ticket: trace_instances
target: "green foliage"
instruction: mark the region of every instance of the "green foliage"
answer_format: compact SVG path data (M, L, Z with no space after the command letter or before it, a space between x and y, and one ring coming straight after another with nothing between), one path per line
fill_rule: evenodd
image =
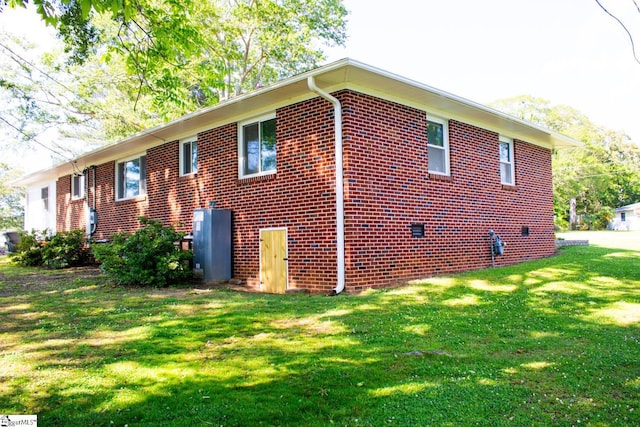
M598 210L592 214L583 215L577 225L576 229L589 230L606 230L611 220L615 218L615 209L607 207L603 207Z
M312 68L324 57L320 45L341 45L346 37L346 11L341 0L239 0L231 2L219 0L143 0L125 1L85 0L62 0L47 2L36 0L41 17L56 28L72 55L71 62L84 63L94 53L106 62L113 60L125 64L132 84L134 109L143 113L143 103L150 101L161 120L171 119L197 108L214 104L218 101ZM9 1L10 6L24 6L26 1Z
M0 163L0 230L18 230L23 228L23 221L24 209L22 203L23 197L21 189L12 188L4 184L15 175L10 172L8 164Z
M640 146L630 140L627 135L596 125L583 114L571 107L562 105L552 105L548 100L527 96L522 96L496 102L492 106L515 116L569 136L584 143L583 147L559 150L554 154L553 161L554 212L556 217L556 225L562 226L569 223L569 199L576 199L576 213L579 219L578 227L590 229L604 229L607 225L606 219L610 214L612 208L634 203L640 201Z
M62 12L59 17L58 26L58 32L60 37L64 40L65 46L65 52L71 53L68 62L71 64L84 64L91 54L95 53L94 48L99 39L98 31L84 13L80 1L73 0L66 4L60 6Z
M564 214L558 215L559 214L554 214L554 230L557 231L566 231L570 229L569 221L565 218Z
M101 270L118 283L128 285L135 285L161 287L191 278L192 272L187 264L193 255L191 251L182 251L175 243L180 241L184 237L184 233L177 232L171 227L164 227L160 221L139 217L142 227L134 233L121 232L112 235L112 242L92 245L93 253L97 261L101 262Z
M12 255L13 261L22 266L42 266L54 269L82 266L91 264L92 260L91 253L87 245L84 230L79 229L70 231L61 231L50 236L47 230L43 231L19 232L20 240L17 246L17 252Z
M42 251L47 235L47 230L42 231L34 230L29 231L19 231L19 241L15 252L10 255L12 260L19 265L24 266L40 266L44 264Z
M51 25L59 25L61 19L61 12L64 13L67 8L74 7L79 7L82 17L87 18L92 10L101 13L109 12L113 14L122 14L126 15L130 14L135 7L136 1L116 0L31 0L36 7L38 13L44 21ZM11 7L25 7L30 1L28 0L5 0L0 2L0 12L2 11L2 7L6 4Z
M322 46L343 44L346 37L346 11L341 0L208 0L204 1L186 0L12 0L0 3L13 7L23 7L28 3L35 4L41 17L55 29L65 46L42 55L26 40L0 34L1 51L9 60L0 62L0 100L12 126L0 124L24 148L34 136L44 133L54 125L59 134L52 148L62 154L60 160L174 119L199 108L214 105L219 101L313 68L323 59Z
M84 230L78 229L69 231L61 231L47 238L42 250L43 263L45 267L57 269L69 267L74 267L88 265L92 263L91 251L87 245L87 241Z
M78 154L84 150L94 148L105 142L101 127L102 119L110 114L114 107L104 110L99 107L101 91L93 90L96 97L92 99L88 91L82 92L79 88L97 80L93 75L94 67L72 67L67 64L69 58L58 51L44 54L36 53L37 47L27 40L19 39L0 32L0 49L8 60L0 62L0 98L3 106L3 114L6 122L0 122L0 129L12 137L0 140L0 149L11 149L24 153L28 147L33 148L37 146L38 136L54 127L60 138L54 138L47 145L56 156L54 163ZM117 121L118 114L114 114L112 120ZM68 78L72 72L74 77Z

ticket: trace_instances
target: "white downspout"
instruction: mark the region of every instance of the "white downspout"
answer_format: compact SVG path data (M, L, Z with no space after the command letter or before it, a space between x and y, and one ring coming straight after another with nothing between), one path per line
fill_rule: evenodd
M309 76L307 80L309 89L332 103L334 108L335 151L335 181L336 203L336 229L337 251L337 284L332 293L334 295L341 293L345 287L345 243L344 218L343 150L342 119L342 110L340 101L328 93L317 87L313 76Z

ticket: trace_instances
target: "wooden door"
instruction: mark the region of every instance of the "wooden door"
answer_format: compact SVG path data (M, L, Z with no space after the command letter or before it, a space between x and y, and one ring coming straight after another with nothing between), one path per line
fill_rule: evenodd
M260 273L261 289L266 292L273 293L285 293L287 286L287 229L266 229L260 231Z

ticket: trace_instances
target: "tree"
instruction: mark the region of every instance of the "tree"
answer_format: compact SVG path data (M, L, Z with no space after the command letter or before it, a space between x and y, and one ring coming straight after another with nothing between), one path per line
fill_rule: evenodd
M98 55L106 61L122 60L137 86L134 104L147 97L151 97L154 110L164 121L199 107L211 105L221 100L315 67L323 57L320 45L342 44L346 36L346 10L340 0L130 0L33 0L44 20L56 26L75 62L82 63L92 55ZM11 0L7 3L13 7L26 5L27 0Z
M0 162L0 229L9 230L20 230L23 226L23 217L24 211L22 203L22 193L13 188L7 187L6 182L16 177L7 164Z
M81 65L70 64L71 53L64 53L60 47L45 53L36 53L39 47L8 34L0 34L0 50L7 61L0 62L0 97L3 107L0 117L0 125L6 136L0 143L2 149L24 152L25 148L44 146L54 163L70 159L79 153L157 124L162 118L153 113L148 99L139 100L140 110L134 114L133 107L137 87L122 70L124 66L117 58L106 64L93 54Z
M32 0L31 2L37 7L37 11L46 22L53 25L57 25L60 21L60 16L65 13L67 7L71 7L75 4L79 5L82 14L85 18L93 11L98 13L109 12L113 14L123 14L126 16L130 13L133 7L133 2L122 0ZM3 5L7 5L11 7L26 7L30 0L3 0L0 4L0 12Z
M583 114L571 107L563 105L553 105L547 100L526 96L522 96L494 102L493 107L512 115L574 138L584 143L584 147L559 150L554 153L553 162L554 182L554 210L560 223L569 223L569 199L576 199L576 213L584 219L585 226L601 228L607 224L607 217L612 215L612 208L640 201L640 147L626 135L597 125Z

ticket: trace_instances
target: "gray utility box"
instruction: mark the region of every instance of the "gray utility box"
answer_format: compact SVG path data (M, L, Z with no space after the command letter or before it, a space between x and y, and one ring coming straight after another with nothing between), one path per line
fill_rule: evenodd
M216 209L195 209L193 216L193 247L194 257L193 261L194 271L194 277L202 279L206 282L226 282L232 278L232 227L231 220L232 216L230 210Z

